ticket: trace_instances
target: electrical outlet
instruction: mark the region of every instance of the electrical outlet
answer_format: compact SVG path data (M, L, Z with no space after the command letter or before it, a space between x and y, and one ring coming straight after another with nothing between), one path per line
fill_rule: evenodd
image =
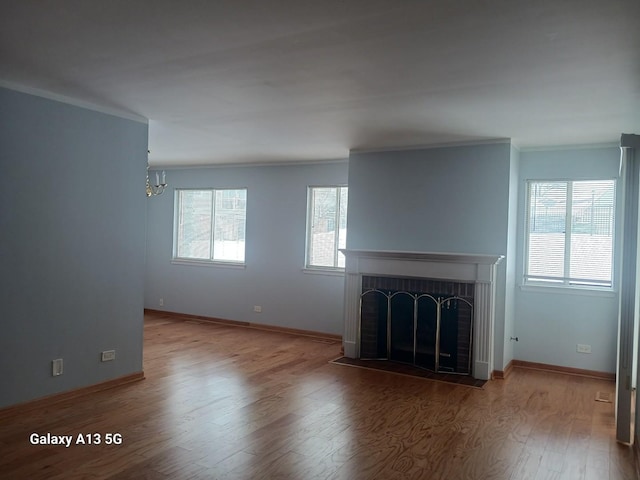
M253 311L256 313L262 313L262 306L257 305L253 307Z
M164 300L165 299L161 298L159 300L159 306L164 306Z
M101 361L103 362L115 360L115 350L109 350L107 351L103 351L101 354Z
M579 353L585 353L590 354L591 352L591 345L581 344L577 344L577 346L576 351Z
M59 358L61 359L54 359L52 362L52 376L58 376L63 374L63 359Z

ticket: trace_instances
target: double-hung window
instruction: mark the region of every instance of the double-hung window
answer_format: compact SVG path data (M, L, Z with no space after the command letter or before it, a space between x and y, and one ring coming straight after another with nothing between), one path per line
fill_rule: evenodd
M245 237L247 189L177 189L175 196L174 260L207 262L244 263L245 259Z
M613 270L615 219L615 180L597 180L595 181L529 181L527 191L527 218L525 256L525 283L533 284L584 286L607 288L612 288Z
M306 250L306 267L311 269L342 270L345 266L345 257L338 249L346 247L346 231L348 187L344 186L315 186L308 189L307 237Z

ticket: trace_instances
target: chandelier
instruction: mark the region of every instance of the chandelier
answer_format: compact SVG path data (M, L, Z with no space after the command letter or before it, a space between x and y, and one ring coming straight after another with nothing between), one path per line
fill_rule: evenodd
M159 172L155 171L155 184L151 184L149 177L149 166L147 162L146 185L146 196L148 197L160 195L164 192L165 188L169 185L166 182L166 175L164 170L162 171L160 176Z

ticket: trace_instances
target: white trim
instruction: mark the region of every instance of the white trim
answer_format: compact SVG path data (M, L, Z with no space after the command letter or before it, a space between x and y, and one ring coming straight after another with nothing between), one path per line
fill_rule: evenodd
M318 275L335 276L344 277L345 273L345 269L343 268L338 269L338 268L331 269L331 268L312 267L307 267L302 269L303 273L308 274Z
M618 292L608 287L599 288L595 287L586 287L563 285L551 285L533 284L529 283L519 285L520 290L526 292L533 292L549 294L576 295L606 297L614 297L618 295Z
M216 267L236 269L246 269L246 263L234 262L214 261L201 259L189 259L175 258L171 260L171 264L193 266Z
M395 151L402 151L423 150L445 148L465 147L477 145L511 144L512 143L510 138L502 137L479 140L467 140L447 142L401 146L378 147L368 148L353 148L349 150L349 153L359 154Z
M504 257L503 255L474 254L452 253L430 252L403 251L383 250L353 249L339 249L346 255L354 257L363 257L397 259L410 259L422 261L431 261L436 262L473 264L492 265L500 263Z
M134 121L148 125L150 119L132 112L125 111L115 108L98 105L87 101L77 99L60 94L35 88L15 84L0 79L0 87L26 94L35 96L63 103L77 107L125 119Z
M577 182L596 181L612 181L617 182L620 177L618 176L605 177L600 175L590 175L584 176L576 175L571 177L533 177L525 178L521 180L527 184L534 182L539 183Z
M177 164L175 160L169 160L168 163L152 164L156 168L161 168L169 170L177 170L207 169L230 168L274 167L305 166L336 164L348 164L348 158L341 158L330 159L308 160L308 161L296 159L289 161L285 160L277 161L272 161L266 160L263 162L258 161L234 163L230 162L213 164L209 163L201 163ZM210 160L204 160L208 162Z
M357 345L355 341L349 341L343 340L343 347L344 355L349 358L357 358L358 355L357 350L358 350Z
M533 152L552 151L566 151L573 150L594 149L617 148L620 146L619 141L608 143L582 144L570 144L550 146L541 146L521 147L520 150L521 153Z

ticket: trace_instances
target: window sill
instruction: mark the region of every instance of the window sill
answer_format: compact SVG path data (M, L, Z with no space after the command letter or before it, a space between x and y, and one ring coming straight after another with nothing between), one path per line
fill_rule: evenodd
M339 276L343 277L345 273L344 269L319 268L311 268L307 267L302 270L305 274L323 275L330 276Z
M234 262L212 261L204 260L200 260L178 259L175 258L171 260L171 264L193 266L214 267L236 269L246 269L246 263Z
M578 295L589 296L612 297L616 297L618 293L616 290L608 288L584 287L571 286L549 285L527 284L521 284L519 287L521 291L544 293Z

